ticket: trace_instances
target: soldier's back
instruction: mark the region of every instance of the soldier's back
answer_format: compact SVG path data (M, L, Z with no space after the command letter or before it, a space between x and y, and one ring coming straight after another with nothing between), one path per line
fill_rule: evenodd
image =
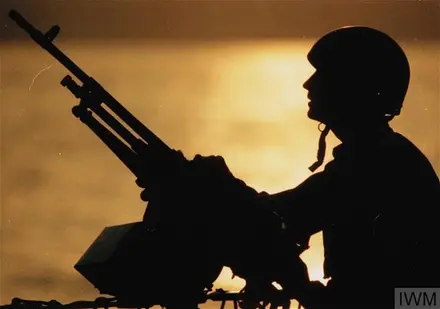
M368 140L341 150L347 154L338 164L338 156L345 155L335 153L335 162L328 168L347 175L350 180L349 191L345 198L345 203L352 203L354 207L365 210L366 216L360 216L354 221L335 224L324 230L325 260L325 274L333 279L329 282L329 288L339 300L344 299L352 304L355 300L360 307L361 303L370 304L381 302L390 305L394 296L393 288L399 286L440 286L439 247L439 234L436 230L436 215L440 202L440 186L438 176L427 158L415 145L402 135L392 131L377 139Z

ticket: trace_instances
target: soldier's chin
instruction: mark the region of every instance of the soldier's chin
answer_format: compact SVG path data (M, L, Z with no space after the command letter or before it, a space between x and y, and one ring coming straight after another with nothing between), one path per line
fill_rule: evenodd
M310 107L307 113L308 118L310 118L310 119L322 122L324 120L320 112L315 109L311 108Z

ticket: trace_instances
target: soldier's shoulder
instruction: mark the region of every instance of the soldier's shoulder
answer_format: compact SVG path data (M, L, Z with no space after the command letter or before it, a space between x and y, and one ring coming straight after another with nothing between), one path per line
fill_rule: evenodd
M387 137L387 138L383 140L383 146L393 153L398 153L400 158L401 158L407 162L417 160L426 164L431 165L428 158L422 150L412 141L408 138L402 134L398 132L394 132Z
M396 167L407 172L412 172L419 177L424 177L429 176L433 181L438 183L439 179L432 163L424 152L412 141L401 133L395 132L385 141L384 146L387 150L395 164Z

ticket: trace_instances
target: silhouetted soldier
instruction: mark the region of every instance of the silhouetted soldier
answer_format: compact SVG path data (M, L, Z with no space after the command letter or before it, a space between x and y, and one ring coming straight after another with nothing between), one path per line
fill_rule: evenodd
M323 162L326 136L331 130L342 143L333 150L334 159L325 166L324 170L313 175L295 188L272 195L260 194L245 185L239 190L223 190L225 200L237 207L262 206L273 211L284 220L293 245L299 239L307 239L315 233L323 231L325 254L324 272L326 278L331 278L326 287L318 282L311 282L301 271L295 279L295 270L278 271L278 282L306 308L393 308L394 287L405 286L440 286L439 253L439 234L436 230L437 212L440 202L440 189L439 180L429 161L408 139L390 128L389 121L400 113L410 80L409 64L404 52L394 40L382 32L366 27L345 27L329 33L316 42L308 54L308 59L317 71L303 84L310 98L308 117L323 124L317 163L310 168L314 171ZM229 188L230 184L239 181L232 176L220 157L198 157L192 162L203 162L209 175L210 163L224 170L222 177L217 176L223 188ZM243 198L245 190L254 198ZM230 229L226 220L225 230Z
M382 32L366 27L346 27L327 34L314 45L308 55L308 60L317 70L304 84L310 98L308 117L326 124L321 136L321 150L329 129L343 142L333 150L334 160L327 164L323 172L316 173L294 189L272 195L270 199L283 205L278 210L286 219L290 229L311 235L323 230L325 253L324 271L327 278L331 277L327 287L318 292L313 288L304 290L297 298L305 305L321 302L328 308L380 308L379 303L383 303L385 308L393 308L394 286L440 286L439 253L439 237L436 212L440 204L440 186L438 177L426 157L407 139L390 128L389 121L399 114L408 88L410 77L410 68L405 54L395 41ZM322 162L323 151L318 156L318 162Z

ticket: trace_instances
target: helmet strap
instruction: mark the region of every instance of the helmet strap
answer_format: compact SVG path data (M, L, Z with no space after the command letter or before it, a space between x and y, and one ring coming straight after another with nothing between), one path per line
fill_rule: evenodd
M313 172L317 169L323 164L325 156L326 147L326 143L325 139L331 129L327 126L325 126L321 131L320 127L322 124L321 122L318 127L318 128L321 132L321 134L319 140L319 146L317 154L317 161L310 166L309 169L312 173Z

